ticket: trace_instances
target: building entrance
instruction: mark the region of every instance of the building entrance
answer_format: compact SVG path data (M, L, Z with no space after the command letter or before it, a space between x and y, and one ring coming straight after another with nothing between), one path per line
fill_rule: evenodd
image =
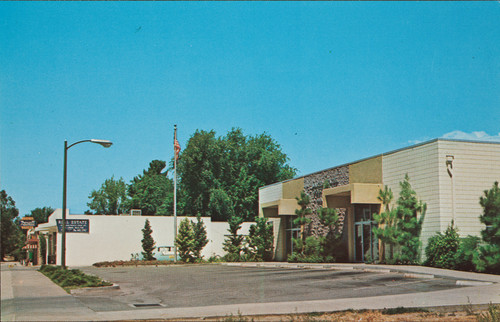
M379 255L378 250L378 241L373 232L373 227L377 227L377 223L373 219L373 214L379 212L380 205L355 205L355 220L354 227L355 241L354 256L356 262L368 262L378 260Z
M295 216L286 216L286 252L287 256L291 254L294 250L294 246L293 241L292 239L296 239L300 238L300 227L295 226L293 222L293 220L297 217Z

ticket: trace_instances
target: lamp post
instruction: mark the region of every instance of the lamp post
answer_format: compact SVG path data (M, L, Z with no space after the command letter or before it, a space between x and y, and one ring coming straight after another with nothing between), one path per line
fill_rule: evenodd
M67 153L68 149L76 145L81 143L88 142L99 144L106 148L110 147L112 144L112 142L107 140L89 139L91 140L82 140L74 143L68 146L67 140L64 141L64 160L63 183L63 198L62 221L62 229L61 252L61 266L66 269L66 200L67 178Z

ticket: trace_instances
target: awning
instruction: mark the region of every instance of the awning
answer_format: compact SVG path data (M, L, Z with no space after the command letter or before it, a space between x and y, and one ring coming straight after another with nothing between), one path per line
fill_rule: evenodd
M383 184L355 183L351 183L351 184L330 188L323 190L323 205L332 208L345 208L352 204L380 204L381 202L377 198L379 195L379 191L383 188Z
M21 249L37 249L38 247L38 245L34 244L28 244L30 245L26 245Z

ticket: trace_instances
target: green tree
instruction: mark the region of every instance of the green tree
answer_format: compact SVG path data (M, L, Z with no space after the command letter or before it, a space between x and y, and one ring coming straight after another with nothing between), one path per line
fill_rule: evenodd
M180 190L184 193L183 197L185 206L184 210L186 215L191 215L201 213L203 216L209 214L209 206L212 190L221 188L220 179L222 171L221 166L221 157L214 131L207 132L197 130L188 141L185 148L180 154L177 166Z
M295 209L295 213L297 217L293 220L294 226L300 226L300 238L305 243L306 235L306 230L305 232L306 227L312 220L308 217L313 211L308 207L310 203L310 197L302 190L300 197L296 197L297 203L300 207L300 209ZM299 252L303 252L302 246L299 250Z
M377 227L373 227L373 231L376 237L382 241L382 245L381 249L380 260L385 263L386 258L385 244L389 245L389 262L392 263L394 256L394 247L397 243L398 232L396 225L397 220L396 211L391 209L390 205L393 199L393 194L391 189L386 185L384 190L379 190L379 196L376 198L381 201L385 211L379 214L374 214L374 220L378 223Z
M200 214L197 215L197 220L196 222L192 222L192 226L194 239L194 244L192 248L192 252L195 259L200 259L202 258L201 253L203 249L208 243L207 233L206 228L201 218Z
M195 234L193 230L193 223L187 218L186 218L180 222L179 229L177 236L175 241L179 255L182 261L187 262L194 262L195 257L193 255L193 250L196 246Z
M106 179L99 190L93 190L89 196L92 202L87 203L88 207L97 214L108 215L118 215L127 211L125 206L127 201L126 191L127 189L124 181L122 178L115 180L113 175L110 179Z
M166 165L166 161L154 160L149 164L149 169L143 171L143 175L135 176L128 187L128 194L130 198L126 204L128 209L140 209L143 215L172 215L173 211L173 181L167 177L168 171L162 172Z
M272 260L273 254L273 236L274 238L273 230L273 226L271 222L268 222L266 218L260 217L261 218L256 218L255 223L250 226L249 230L249 234L247 238L248 247L248 251L251 260L256 261L268 261Z
M3 260L4 256L9 255L15 251L19 252L24 242L24 235L19 226L15 221L19 213L19 212L15 205L15 201L7 194L5 190L0 190L0 205L1 227L1 233L0 260Z
M230 198L224 190L219 188L220 189L212 189L210 195L208 207L208 213L214 221L227 221L234 216L234 208L232 202Z
M499 183L495 182L492 188L484 191L484 196L480 197L480 204L483 209L483 213L480 217L480 222L486 225L485 229L481 231L482 240L486 244L480 246L478 255L475 261L476 267L478 271L500 274L500 192Z
M227 261L233 262L242 260L241 253L243 249L244 236L236 234L241 227L242 221L243 223L243 218L237 216L233 216L228 220L229 227L228 232L231 233L227 237L223 244L223 249L227 254L224 256Z
M264 185L292 178L297 170L287 165L288 157L281 151L281 147L266 133L256 136L245 136L240 128L233 128L226 136L217 138L214 131L203 131L197 130L190 139L179 157L178 168L181 188L183 195L181 203L185 205L185 215L194 214L211 215L213 220L227 220L235 214L247 221L253 220L257 216L258 202L258 188Z
M154 260L153 252L155 248L155 242L152 236L152 232L153 232L148 219L146 219L144 227L142 230L143 234L143 239L141 240L142 244L143 252L142 251L143 259L146 260Z
M337 210L332 208L320 208L318 211L318 217L321 224L327 228L327 233L319 239L322 245L323 251L322 255L325 262L331 262L335 260L334 254L336 249L341 241L340 222Z
M40 208L36 208L30 211L30 217L33 217L37 224L37 225L48 222L48 218L54 211L54 209L50 207L44 207Z
M400 251L396 259L399 262L405 264L417 264L420 259L420 248L421 246L420 235L424 218L426 213L427 205L417 199L416 193L412 188L410 183L408 174L406 174L403 182L400 182L401 191L400 192L400 196L397 202L396 215L397 221L396 225L398 234L397 241L400 247Z

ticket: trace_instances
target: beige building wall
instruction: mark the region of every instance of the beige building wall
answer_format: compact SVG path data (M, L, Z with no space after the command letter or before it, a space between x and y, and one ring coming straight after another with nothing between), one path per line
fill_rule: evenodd
M453 217L452 210L452 200L454 200L455 218L455 223L459 229L458 233L462 236L473 235L480 236L480 231L484 229L484 225L478 220L483 210L479 203L479 198L484 195L483 191L491 189L495 181L500 181L500 143L462 142L440 140L438 143L438 156L440 199L441 214L440 228L443 232L450 223ZM451 179L447 172L446 163L446 155L453 155L453 192Z
M440 210L441 204L439 186L440 171L444 171L439 165L439 155L438 142L436 141L431 143L410 148L391 153L383 156L382 168L383 170L383 184L392 189L394 196L393 202L394 206L399 197L400 187L399 183L404 180L406 172L408 173L412 188L416 191L418 199L427 203L427 210L422 229L421 238L424 250L427 243L428 238L441 230L441 225Z
M349 165L349 183L382 183L382 156L372 158Z

